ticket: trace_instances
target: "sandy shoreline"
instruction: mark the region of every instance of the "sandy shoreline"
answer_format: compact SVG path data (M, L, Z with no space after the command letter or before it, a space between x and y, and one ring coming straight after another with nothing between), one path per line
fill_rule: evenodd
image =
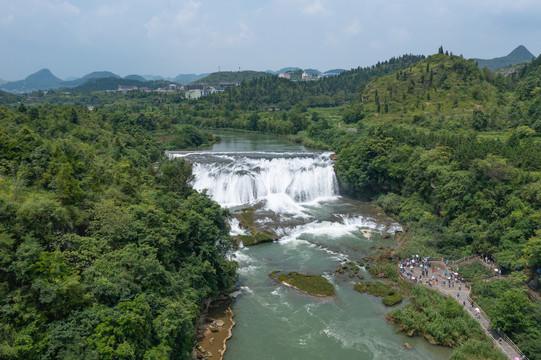
M194 359L213 360L222 360L227 349L226 343L232 336L232 328L236 325L233 320L234 314L231 308L234 298L226 296L212 301L207 311L201 313L197 326L197 336L196 345L194 349Z

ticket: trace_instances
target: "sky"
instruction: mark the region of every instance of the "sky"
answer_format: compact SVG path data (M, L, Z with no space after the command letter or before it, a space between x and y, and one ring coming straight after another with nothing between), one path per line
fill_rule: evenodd
M506 55L519 45L524 45L537 57L541 52L541 0L220 0L0 0L0 79L12 81L21 79L43 68L49 68L58 78L79 77L94 71L111 71L122 76L133 74L174 77L180 74L246 70L276 70L289 66L318 69L322 71L339 68L348 69L369 65L405 54L434 55L441 44L444 49L467 58L492 58Z

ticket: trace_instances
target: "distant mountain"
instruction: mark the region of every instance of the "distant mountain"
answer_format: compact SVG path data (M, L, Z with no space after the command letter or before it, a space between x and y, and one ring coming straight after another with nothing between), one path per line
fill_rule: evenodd
M322 74L319 70L315 69L304 69L304 72L315 75L319 75Z
M194 82L198 80L206 77L210 75L209 73L205 73L203 74L181 74L176 77L175 76L174 82L184 85Z
M277 74L290 72L298 70L302 70L301 68L297 67L285 67L275 72Z
M116 78L121 78L120 76L111 72L107 71L96 71L82 77L80 80L98 79L105 78L111 78L109 77Z
M132 75L128 75L123 78L129 80L134 80L142 82L144 82L147 80L144 77L139 75L134 74Z
M9 81L7 81L0 79L0 85L7 83Z
M166 79L162 76L156 75L142 75L143 78L148 81L149 80L164 80Z
M96 79L107 78L119 78L121 77L109 71L101 71L93 72L75 80L68 81L64 81L58 78L47 69L42 69L35 73L30 75L24 80L10 82L0 85L0 90L15 93L24 93L42 90L52 89L54 90L62 88L71 88L79 86Z
M55 76L47 69L42 69L37 72L28 76L23 80L8 82L4 84L0 85L0 90L6 91L14 93L22 93L35 91L43 89L56 89L62 86L62 84L65 82Z
M274 76L270 74L265 72L250 71L228 72L225 71L213 73L192 83L197 84L204 84L212 86L218 86L222 83L240 83L244 81L249 81L256 78Z
M536 57L524 46L520 45L511 52L507 56L490 59L482 59L474 58L474 59L480 68L486 67L492 71L518 64L523 63L528 63Z

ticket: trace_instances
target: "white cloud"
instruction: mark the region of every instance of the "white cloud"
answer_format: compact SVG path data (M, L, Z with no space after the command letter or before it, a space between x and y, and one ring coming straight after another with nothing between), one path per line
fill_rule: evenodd
M166 26L164 24L159 16L153 16L150 20L150 21L145 24L145 28L147 29L147 36L153 38L151 37L157 36L162 32L163 32Z
M344 34L351 36L355 36L360 34L361 30L361 28L360 24L358 20L356 20L354 21L344 29Z
M202 3L191 0L183 5L182 8L175 13L164 11L159 15L154 16L144 25L147 30L147 36L150 38L155 38L159 37L164 38L169 38L173 37L173 40L178 40L178 38L188 35L192 35L198 32L204 25L204 23L196 21L200 17L199 10Z
M198 11L201 6L200 2L190 0L176 15L174 21L175 19L175 27L185 27L191 25L198 15Z
M40 7L42 8L41 11L45 10L49 14L56 16L76 16L81 14L81 11L78 7L67 1L60 2L56 1L39 1L38 3L34 2L35 10L40 11Z
M330 12L323 4L320 0L316 0L305 6L301 9L302 14L310 16L323 15L330 13Z

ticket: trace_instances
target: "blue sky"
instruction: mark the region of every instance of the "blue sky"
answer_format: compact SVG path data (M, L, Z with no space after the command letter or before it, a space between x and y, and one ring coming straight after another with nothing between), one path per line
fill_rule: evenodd
M429 55L435 53L441 44L445 49L468 57L491 58L505 55L522 43L537 57L541 52L541 0L269 0L0 0L0 79L19 80L42 68L49 68L57 77L81 76L96 70L108 70L124 76L130 74L153 74L173 77L181 73L200 73L230 70L275 70L288 66L325 70L366 66L406 53Z

